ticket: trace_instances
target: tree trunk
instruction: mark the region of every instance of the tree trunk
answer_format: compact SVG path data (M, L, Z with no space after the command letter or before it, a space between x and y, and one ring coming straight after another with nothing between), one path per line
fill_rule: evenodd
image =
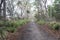
M3 5L3 10L4 22L6 19L6 4L5 0L4 0Z
M0 18L1 16L1 3L0 5Z

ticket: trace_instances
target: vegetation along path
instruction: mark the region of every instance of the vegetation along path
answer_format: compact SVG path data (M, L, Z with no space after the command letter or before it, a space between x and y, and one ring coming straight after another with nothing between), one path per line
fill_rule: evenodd
M18 32L18 35L16 39L12 39L15 40L57 40L57 39L50 35L49 37L49 34L45 33L44 31L40 30L39 29L37 24L33 22L29 22L31 23L28 23L26 27L24 28L22 32ZM19 33L20 33L20 34L19 35Z

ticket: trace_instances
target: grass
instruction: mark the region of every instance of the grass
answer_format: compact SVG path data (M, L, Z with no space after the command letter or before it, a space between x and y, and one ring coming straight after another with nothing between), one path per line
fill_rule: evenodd
M37 21L38 24L43 25L46 23L44 20L41 20Z

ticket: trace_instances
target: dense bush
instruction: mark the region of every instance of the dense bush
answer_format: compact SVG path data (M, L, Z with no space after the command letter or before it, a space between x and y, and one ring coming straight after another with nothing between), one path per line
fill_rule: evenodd
M4 26L4 22L2 21L0 21L0 27Z
M29 21L26 19L22 20L19 20L15 21L11 20L13 21L9 21L3 22L5 21L0 21L0 40L5 40L5 39L7 32L8 32L14 33L15 32L17 27L19 26L19 27L27 23Z
M37 23L41 25L44 25L46 22L43 20L39 20Z
M26 19L22 20L14 21L8 21L5 23L6 29L6 31L11 32L15 32L16 28L23 25L27 23L29 21Z
M11 20L13 21L9 21L3 22L5 21L0 21L0 27L5 27L5 30L9 32L15 32L17 27L20 27L27 23L29 21L26 19L23 19L15 21Z
M16 31L16 28L14 27L6 27L5 30L12 33Z
M4 29L6 28L2 27L0 29L0 40L5 40L6 36L6 33Z
M50 29L51 28L54 30L59 30L60 26L60 24L55 22L52 22L48 25L50 25Z
M16 21L7 21L5 24L6 27L17 27L18 25Z

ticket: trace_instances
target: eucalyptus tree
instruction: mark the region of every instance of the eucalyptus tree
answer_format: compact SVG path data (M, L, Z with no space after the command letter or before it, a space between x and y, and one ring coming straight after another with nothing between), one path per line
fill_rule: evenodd
M7 0L7 11L8 17L9 15L11 19L12 19L14 12L14 4L13 6L14 0Z
M38 12L41 18L47 20L45 19L49 20L49 16L47 10L47 0L35 0L36 2L36 6L38 10Z
M54 12L52 12L54 17L55 17L58 22L60 19L60 0L55 0L52 6L53 8L52 7L53 11Z
M6 17L6 0L0 0L0 18L2 15L3 14L3 18L5 21ZM3 10L3 13L2 12Z
M30 5L29 0L26 0L25 3L25 10L27 18L28 18L30 13L31 7L31 3Z
M4 20L6 20L6 0L4 0L3 5L3 12Z
M44 5L44 13L47 19L49 19L49 17L47 8L48 4L47 6L47 0L42 0L42 1Z
M35 0L35 4L37 8L38 18L39 19L43 19L44 17L44 12L43 7L44 9L43 5L42 0Z
M22 17L24 13L25 17L28 17L28 12L30 7L29 0L21 0L19 1L18 1L17 5L20 7L21 11L21 15Z
M1 17L1 13L2 9L1 10L2 4L4 0L0 0L0 15Z
M22 0L21 1L19 0L17 3L18 6L20 11L20 15L22 18L23 12L24 8L23 10L24 7L23 2Z

